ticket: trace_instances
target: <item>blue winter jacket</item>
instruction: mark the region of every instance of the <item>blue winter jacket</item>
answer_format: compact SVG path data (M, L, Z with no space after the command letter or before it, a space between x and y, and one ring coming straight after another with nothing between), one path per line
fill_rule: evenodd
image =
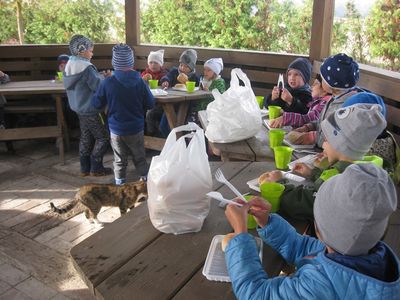
M171 87L175 86L178 82L177 78L179 74L179 69L175 67L173 67L167 74L160 79L160 84L161 84L166 81L168 81L169 85L169 87ZM188 73L188 77L189 81L195 81L197 87L199 84L199 80L200 80L199 76L196 75L195 71L194 71L189 74Z
M108 119L110 131L114 134L122 136L133 135L138 133L144 130L144 125L145 115L147 110L153 108L155 104L155 100L148 86L143 80L138 72L131 70L129 71L114 71L113 76L109 77L102 81L97 91L92 99L92 105L97 108L101 109L108 105Z
M325 246L319 240L298 234L293 227L277 214L271 214L268 224L263 228L258 229L259 236L269 245L281 254L286 261L297 266L297 272L290 276L280 276L269 279L260 262L255 241L251 235L243 233L236 236L230 241L226 249L225 257L234 292L238 299L352 299L400 299L399 260L387 245L382 242L377 243L385 248L389 260L387 264L383 263L382 268L387 267L391 276L392 280L382 281L358 272L329 258L325 251Z
M91 103L92 97L104 76L100 75L94 65L89 64L83 71L75 74L68 75L64 72L63 79L64 87L65 87L71 109L80 115L92 115L96 114L100 112L100 110L93 107ZM79 63L79 59L71 60L71 64L75 62Z

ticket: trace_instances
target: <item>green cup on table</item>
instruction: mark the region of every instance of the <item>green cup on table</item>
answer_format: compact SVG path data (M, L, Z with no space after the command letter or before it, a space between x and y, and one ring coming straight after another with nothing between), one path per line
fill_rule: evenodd
M260 109L264 108L263 107L264 96L263 98L263 96L256 96L256 99L259 105Z
M275 148L273 147L281 146L285 135L285 131L281 129L271 129L269 132L269 140L270 148Z
M151 89L157 89L158 85L158 80L152 79L148 81L149 83L150 90Z
M58 81L62 81L63 79L63 72L57 72L57 75Z
M248 213L247 222L247 228L250 229L255 229L257 227L257 223L256 220L255 220L253 215L249 214ZM251 195L246 195L244 196L246 200L247 201L248 201L253 197L255 196Z
M280 115L281 117L281 112L282 108L279 106L268 106L269 116L269 118L270 120L278 118Z
M266 182L261 184L260 189L262 198L263 198L269 202L272 206L271 211L273 213L278 211L280 206L280 198L282 194L285 189L285 186L279 183L273 182Z
M188 93L193 93L195 89L195 86L196 82L192 81L187 81L186 84L186 88Z
M275 164L277 168L283 170L287 170L292 157L293 148L285 146L277 146L273 148L274 152Z

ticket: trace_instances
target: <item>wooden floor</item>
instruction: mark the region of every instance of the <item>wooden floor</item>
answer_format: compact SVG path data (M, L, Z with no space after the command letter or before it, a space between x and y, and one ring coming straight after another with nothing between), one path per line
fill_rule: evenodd
M57 150L53 141L16 142L16 155L6 154L5 144L0 143L0 299L93 299L92 295L73 267L69 254L69 249L101 228L87 223L83 215L71 215L66 219L57 216L49 211L49 202L53 201L57 205L67 202L72 198L79 186L91 182L113 182L113 176L95 178L91 177L83 178L76 176L79 169L79 165L77 145L73 143L71 152L66 154L66 165L60 164ZM391 218L389 230L386 235L385 239L399 256L400 254L400 213L398 209ZM100 221L111 222L120 216L118 208L104 208L99 216ZM112 168L112 154L110 149L105 158L105 165ZM130 164L131 179L134 179L134 170Z
M15 143L16 151L15 155L8 154L4 143L0 143L0 299L94 299L85 284L80 278L72 265L69 253L70 248L102 228L88 223L83 214L72 215L62 218L49 211L49 203L53 202L57 205L67 202L74 196L78 187L88 182L109 183L113 182L113 175L105 177L91 177L81 178L77 176L79 169L79 163L77 145L73 144L72 150L66 154L66 165L60 165L57 149L54 141L35 141ZM106 223L110 223L120 216L118 208L104 208L99 216L100 220ZM112 167L112 154L111 149L104 158L105 166ZM134 180L134 169L130 162L131 179Z

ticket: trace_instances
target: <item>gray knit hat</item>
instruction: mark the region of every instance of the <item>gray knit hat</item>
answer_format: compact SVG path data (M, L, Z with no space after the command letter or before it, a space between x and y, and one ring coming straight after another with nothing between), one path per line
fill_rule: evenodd
M335 176L323 183L316 195L314 206L314 213L315 221L323 242L330 247L341 254L354 256L366 254L382 237L387 226L390 215L396 210L397 204L397 198L395 186L386 171L372 164L354 164L346 168L343 173Z
M326 139L333 148L353 160L361 160L365 154L369 151L373 143L386 127L386 120L381 112L381 108L379 105L361 104L357 104L344 108L340 108L326 119L322 121L321 125L322 131Z
M300 76L301 75L303 79L305 84L308 84L310 81L311 76L312 66L309 60L305 58L298 58L289 64L287 71L288 74L289 70L294 69L300 72Z
M179 61L181 63L188 65L189 67L192 71L196 69L195 68L197 60L197 53L195 50L191 49L186 49L181 55Z
M112 56L112 65L115 71L116 70L125 70L132 69L134 65L134 61L133 52L131 48L127 45L122 43L114 46L112 50L113 55Z
M88 38L82 35L74 35L71 39L69 44L69 48L72 55L76 56L80 53L85 51L93 47L94 45L94 43Z

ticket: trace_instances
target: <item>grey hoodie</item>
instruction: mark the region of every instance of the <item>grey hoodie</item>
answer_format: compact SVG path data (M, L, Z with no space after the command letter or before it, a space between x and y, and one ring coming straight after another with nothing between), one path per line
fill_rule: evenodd
M63 77L63 82L67 93L69 104L72 110L81 115L94 115L102 111L95 108L91 105L91 99L98 87L102 79L102 75L100 75L94 65L87 60L83 58L72 56L68 62ZM74 73L74 70L79 70L79 73Z

